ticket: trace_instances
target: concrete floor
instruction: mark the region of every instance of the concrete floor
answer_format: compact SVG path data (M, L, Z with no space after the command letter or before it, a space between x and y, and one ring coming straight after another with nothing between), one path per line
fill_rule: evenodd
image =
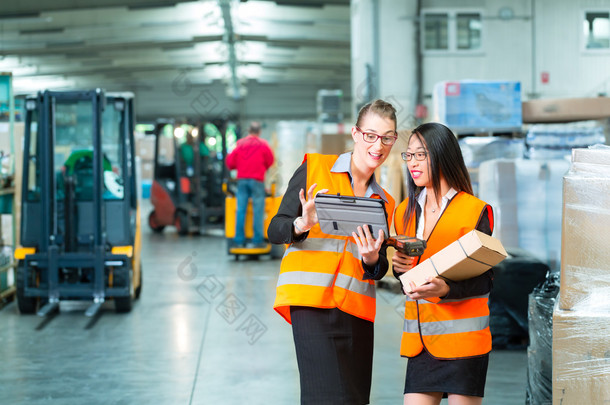
M116 314L112 303L106 303L102 312L95 319L83 316L88 303L62 302L59 314L43 319L36 316L19 314L14 302L0 310L0 404L299 404L298 375L290 326L272 308L279 265L279 261L263 257L259 260L236 260L226 254L226 244L221 231L204 236L178 237L173 228L160 235L143 228L143 288L141 298L129 314ZM375 330L375 352L371 404L401 404L406 361L398 355L402 318L395 308L402 308L402 296L378 288L378 312ZM492 352L484 403L498 405L523 404L525 399L527 356L525 350Z

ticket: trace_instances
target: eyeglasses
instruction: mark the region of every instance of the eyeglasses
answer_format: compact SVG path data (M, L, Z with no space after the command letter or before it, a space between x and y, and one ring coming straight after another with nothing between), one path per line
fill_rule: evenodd
M426 160L427 156L427 152L419 152L413 153L407 152L403 152L402 151L401 156L404 161L411 161L414 156L416 161L421 161Z
M376 143L377 139L381 138L381 142L383 145L390 146L395 143L397 139L397 135L379 135L375 133L371 132L363 132L360 128L356 126L356 128L363 136L364 141L368 143Z

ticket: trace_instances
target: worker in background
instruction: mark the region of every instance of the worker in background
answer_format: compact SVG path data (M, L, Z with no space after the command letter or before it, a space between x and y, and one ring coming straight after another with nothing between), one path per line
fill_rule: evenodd
M489 271L466 281L456 282L439 278L430 278L427 284L417 287L413 284L403 287L407 294L400 354L408 358L403 404L440 404L442 397L448 397L449 404L481 404L485 386L489 355L492 347L492 339L489 327L488 297L492 287L493 273ZM457 139L448 127L437 123L426 123L416 128L410 136L407 149L402 155L408 167L408 198L397 207L394 220L396 233L427 240L427 247L422 257L409 257L397 251L392 257L393 269L397 276L407 271L474 229L490 235L493 229L493 214L491 206L473 196L472 186Z
M246 247L259 248L266 247L263 228L265 203L264 175L274 161L273 153L267 142L260 138L261 124L257 122L252 122L249 127L248 134L245 138L238 140L234 149L226 158L227 167L231 170L237 170L237 202L236 225L234 241L234 247ZM253 237L250 244L245 245L245 221L248 202L252 198L253 222Z
M306 154L303 163L293 174L276 215L271 221L268 230L269 241L279 244L290 244L281 263L274 309L292 325L295 348L300 377L301 404L368 404L371 387L374 325L376 309L374 280L384 277L389 266L383 241L383 230L374 236L364 224L350 237L324 234L320 229L313 198L317 192L383 199L389 224L394 210L394 199L377 183L374 172L386 160L397 138L396 127L396 111L392 105L382 100L377 100L362 107L351 131L354 147L352 152L337 155Z

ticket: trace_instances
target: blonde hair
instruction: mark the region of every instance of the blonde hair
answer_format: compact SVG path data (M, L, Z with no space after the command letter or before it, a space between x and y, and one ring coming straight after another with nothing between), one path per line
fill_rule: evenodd
M358 117L356 122L356 126L360 126L362 121L367 114L372 113L384 118L388 118L392 120L396 126L397 122L396 113L396 109L389 103L381 99L377 99L373 101L366 104L359 110Z

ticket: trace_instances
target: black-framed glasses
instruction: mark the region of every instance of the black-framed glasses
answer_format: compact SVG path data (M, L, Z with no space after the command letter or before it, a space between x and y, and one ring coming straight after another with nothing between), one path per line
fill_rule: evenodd
M362 130L356 126L356 128L363 136L364 141L368 143L376 143L377 139L381 138L381 142L383 145L390 146L395 143L397 139L397 135L379 135L373 132L366 132Z
M427 152L417 152L413 153L407 152L403 152L402 151L401 156L404 161L411 161L414 156L416 161L421 161L426 160L427 156Z

